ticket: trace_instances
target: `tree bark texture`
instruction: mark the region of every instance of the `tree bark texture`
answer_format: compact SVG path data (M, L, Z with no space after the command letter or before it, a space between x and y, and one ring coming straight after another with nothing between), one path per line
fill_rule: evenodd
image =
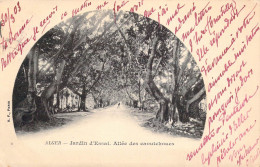
M146 89L155 99L159 104L160 106L158 111L156 115L156 119L163 123L164 122L168 121L169 117L168 118L169 113L169 109L168 104L169 104L169 100L165 98L159 89L156 85L153 79L154 77L152 71L152 67L156 52L156 48L158 40L156 36L153 40L152 45L152 50L147 64L146 71L145 82L147 86L147 89Z

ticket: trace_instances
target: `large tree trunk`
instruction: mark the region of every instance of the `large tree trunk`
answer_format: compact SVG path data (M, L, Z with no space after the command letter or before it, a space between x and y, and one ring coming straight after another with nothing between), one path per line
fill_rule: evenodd
M56 93L55 91L56 95L56 103L54 107L53 105L53 109L54 113L57 112L59 112L60 104L60 95L59 91L60 93L60 88L59 83L56 88ZM57 75L57 71L58 71L56 66L54 67L55 73L55 75ZM54 98L54 95L53 96Z
M47 87L43 92L41 96L41 100L43 105L44 110L39 112L38 115L38 119L44 121L49 121L51 117L50 113L49 112L49 101L52 96L56 90L56 83L53 83Z
M54 80L43 92L41 96L42 102L44 106L44 111L41 112L39 116L39 119L46 121L50 120L49 106L48 104L50 99L54 94L57 90L57 86L60 84L63 72L63 70L65 66L65 60L62 60L58 68L57 69L56 75Z
M53 107L54 101L54 96L53 94L50 98L49 103L48 102L49 109L51 112L51 114L55 114L54 105Z
M159 103L160 106L158 111L156 115L156 118L161 122L167 122L169 119L169 102L167 100L163 100L163 98Z
M141 83L140 78L139 76L138 89L139 103L139 109L142 110L143 110L144 106L143 108L143 104L141 96Z
M173 94L172 92L172 98L171 105L172 103L171 107L172 106L171 110L172 109L170 113L170 116L172 120L172 124L173 124L179 120L176 120L174 116L176 114L177 104L177 95L175 91Z
M86 111L86 106L85 104L86 98L89 93L94 87L98 82L100 79L104 69L105 61L102 65L102 67L99 74L90 87L86 90L86 86L85 79L83 79L84 84L83 82L82 94L81 95L78 93L77 93L81 98L80 110Z
M21 126L25 123L33 121L35 118L34 116L36 112L37 107L35 102L36 94L36 86L38 67L38 48L33 48L28 55L29 62L28 65L28 76L27 74L28 80L28 90L26 98L17 105L14 110L14 125L17 126Z
M198 82L198 78L194 77L196 81L197 82L191 81L189 82L195 82L192 84L194 85L188 84L189 88L182 89L180 92L179 100L176 102L180 103L176 106L178 107L179 105L178 112L179 110L180 121L184 123L189 121L189 116L190 118L191 114L196 114L194 113L189 112L189 106L196 101L205 95L205 89L203 85L203 80L199 80ZM196 87L196 89L200 88L196 94L194 96L193 93L190 89L191 88L189 87L194 86L195 83L196 84L194 90ZM196 112L195 110L194 112ZM190 100L187 100L188 99Z
M200 98L204 96L206 91L205 92L205 87L203 87L197 94L192 97L194 98L191 98L191 99L187 101L186 106L186 112L189 113L189 107L191 104L199 99L202 99Z
M180 108L180 105L177 105L179 101L178 100L178 92L179 82L178 77L177 77L180 72L179 63L179 53L180 41L177 37L176 40L175 50L174 48L173 50L173 56L174 62L172 70L173 74L174 73L173 77L174 87L172 95L171 104L172 108L171 106L170 116L173 124L177 121L174 117L174 114L175 116L177 109L179 112Z
M189 114L186 112L185 107L185 94L182 94L182 92L180 92L180 87L183 91L183 87L179 86L183 84L181 82L183 75L184 71L187 67L187 63L188 64L191 57L191 55L188 51L188 54L180 66L179 59L181 58L179 57L180 53L180 41L179 39L175 39L177 40L176 43L174 55L174 70L173 68L174 74L174 80L173 78L174 84L174 89L172 95L172 102L173 110L171 114L170 114L172 118L173 122L178 121L174 119L174 116L176 113L177 110L179 115L179 120L184 123L189 121ZM195 84L191 81L188 81L192 84ZM189 88L187 90L191 88L189 86Z
M97 108L98 106L98 101L93 92L91 90L91 94L93 98L95 105L94 103L94 108Z
M60 109L60 94L59 90L60 92L59 87L58 85L57 87L56 96L57 94L56 99L56 104L55 108L58 113Z
M79 95L78 104L78 111L80 111L80 106L81 102L80 104L81 98Z
M84 81L82 89L82 93L80 97L81 101L80 99L80 106L79 110L82 111L86 111L86 103L85 105L86 99L86 86Z
M34 48L31 54L29 54L29 63L28 80L28 91L27 96L30 108L34 106L35 104L36 87L36 83L37 77L36 77L38 70L38 48Z
M103 102L102 98L100 98L99 103L99 107L102 108L103 106Z
M56 75L53 81L43 92L41 96L42 102L44 107L44 111L40 112L39 115L39 119L46 121L50 120L49 106L49 102L50 98L54 95L55 92L57 92L57 87L61 82L61 80L64 69L66 63L65 59L62 59L60 64L58 68L56 70ZM72 31L69 35L69 28L67 29L65 37L66 37L61 45L60 49L58 51L53 57L57 58L61 56L63 53L63 49L66 43L67 44L71 39L73 40L74 35L79 25L80 24L74 24L72 25L74 26ZM63 57L67 58L72 54L67 54ZM74 23L75 19L69 26L70 28L73 22Z
M146 70L147 69L146 73L145 82L147 86L146 88L147 92L151 94L151 96L155 98L155 99L159 104L160 106L158 111L156 115L156 119L163 123L169 120L169 110L168 103L169 105L169 100L165 98L159 89L156 85L153 79L154 77L152 73L152 69L153 61L155 57L155 52L158 39L156 38L154 39L153 40L152 47L152 51L150 56L148 60L147 66Z
M179 96L177 97L176 106L178 110L179 116L180 121L183 123L189 122L189 116L185 109L185 105L184 102L185 104L184 100L185 101L183 96Z

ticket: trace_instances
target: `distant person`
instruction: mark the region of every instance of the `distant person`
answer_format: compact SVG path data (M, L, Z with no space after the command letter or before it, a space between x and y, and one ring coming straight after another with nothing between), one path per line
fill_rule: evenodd
M121 107L120 106L120 103L118 103L118 107L117 108Z

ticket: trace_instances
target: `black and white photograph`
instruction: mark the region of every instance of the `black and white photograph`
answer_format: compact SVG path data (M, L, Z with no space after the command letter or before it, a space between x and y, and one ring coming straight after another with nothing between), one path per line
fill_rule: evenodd
M259 60L260 47L259 28L260 8L258 0L205 1L201 0L169 0L165 1L151 0L73 0L59 1L55 0L35 1L28 0L0 1L0 137L0 167L115 167L197 167L201 166L224 167L256 167L260 165L259 86L260 71Z
M93 130L99 125L113 124L117 121L127 122L131 121L143 128L155 133L164 133L174 136L194 138L202 138L206 117L206 93L202 76L200 70L191 54L180 40L170 31L162 25L151 19L134 13L122 11L115 16L112 10L87 12L60 23L48 31L33 47L27 55L20 68L16 78L13 93L13 117L15 129L19 136L31 132L36 133L62 127L61 131L69 133L71 126L78 130L84 129L85 125L95 122L92 126ZM95 116L96 120L90 120Z

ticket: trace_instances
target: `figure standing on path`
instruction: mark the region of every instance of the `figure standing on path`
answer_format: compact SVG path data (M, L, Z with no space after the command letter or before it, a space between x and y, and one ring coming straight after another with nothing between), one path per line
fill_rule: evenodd
M118 108L120 107L120 102L119 101L117 109Z

